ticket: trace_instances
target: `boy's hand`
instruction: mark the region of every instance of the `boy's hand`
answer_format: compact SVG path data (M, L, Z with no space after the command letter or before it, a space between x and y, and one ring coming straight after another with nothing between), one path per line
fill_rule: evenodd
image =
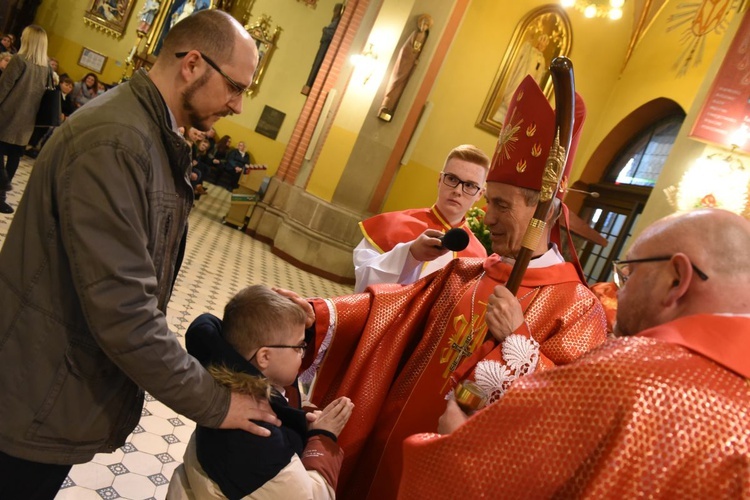
M309 424L316 421L322 412L323 411L317 410L309 412L305 414L307 422L308 422L308 427L309 429Z
M315 320L315 314L313 309L311 305L306 300L302 298L295 292L288 290L280 288L272 287L273 291L283 296L288 298L301 307L305 311L307 318L305 323L305 327L308 328L314 324Z
M250 421L253 420L260 420L278 426L282 424L273 412L267 400L259 400L249 395L231 392L230 406L224 421L220 424L219 428L224 429L241 429L264 438L270 436L270 431Z
M324 430L332 433L338 437L349 419L351 415L354 405L348 397L342 397L337 399L330 404L322 411L315 421L308 424L308 429L311 430L315 429Z

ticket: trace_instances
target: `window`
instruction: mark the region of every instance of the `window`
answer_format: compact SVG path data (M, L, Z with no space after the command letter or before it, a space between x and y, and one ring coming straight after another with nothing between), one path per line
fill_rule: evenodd
M586 241L578 249L585 276L590 284L611 280L611 261L621 258L621 254L630 239L633 230L659 176L676 138L685 116L680 111L645 127L624 147L607 169L601 183L590 185L589 190L599 192L600 198L586 198L580 216L602 235L610 243L605 247Z

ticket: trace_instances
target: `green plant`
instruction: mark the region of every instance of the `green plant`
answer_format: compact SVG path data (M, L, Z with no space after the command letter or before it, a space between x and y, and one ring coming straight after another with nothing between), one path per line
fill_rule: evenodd
M469 210L466 217L467 223L477 239L482 243L486 250L488 255L493 253L490 235L490 231L484 223L485 211L479 208L474 207Z

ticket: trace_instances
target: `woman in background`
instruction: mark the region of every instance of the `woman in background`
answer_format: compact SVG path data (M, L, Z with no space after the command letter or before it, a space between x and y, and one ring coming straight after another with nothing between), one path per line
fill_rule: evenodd
M216 143L216 147L211 162L211 177L214 181L218 181L219 178L224 169L224 165L228 154L231 148L231 136L225 135Z
M14 45L12 35L3 35L0 39L0 52L8 52L15 55L16 51Z
M9 52L5 51L7 52L1 52L0 55L0 76L2 73L5 69L13 56L13 54Z
M12 213L13 209L6 202L6 192L12 188L11 181L16 171L25 146L33 133L37 114L49 77L49 71L47 51L48 42L46 33L40 26L30 25L23 30L21 38L21 47L17 55L12 58L0 77L0 114L3 118L0 128L0 213Z
M82 106L98 95L98 77L93 73L87 73L81 81L76 83L74 88L73 97L74 102L77 108Z
M239 180L244 170L251 162L250 154L246 150L245 143L240 141L237 148L228 153L225 166L225 171L229 173L230 183L231 188L234 189L238 187Z

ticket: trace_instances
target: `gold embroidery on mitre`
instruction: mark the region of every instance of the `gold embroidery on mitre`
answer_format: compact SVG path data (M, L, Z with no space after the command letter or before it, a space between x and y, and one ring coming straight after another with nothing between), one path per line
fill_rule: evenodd
M527 127L526 132L527 137L533 137L535 134L537 130L537 128L536 124L531 124Z
M503 126L498 137L497 154L500 159L500 164L504 160L509 160L514 150L519 139L518 134L524 119L515 120L516 109L514 108L510 117ZM495 162L493 161L490 171L494 168Z
M516 99L517 102L519 102L523 99L524 93L525 92L522 91L518 92Z
M521 161L520 159L516 166L516 170L520 173L522 173L526 170L527 166L527 163L525 159L522 159Z
M532 147L531 151L531 155L536 158L540 157L542 153L542 148L541 144L537 143Z

